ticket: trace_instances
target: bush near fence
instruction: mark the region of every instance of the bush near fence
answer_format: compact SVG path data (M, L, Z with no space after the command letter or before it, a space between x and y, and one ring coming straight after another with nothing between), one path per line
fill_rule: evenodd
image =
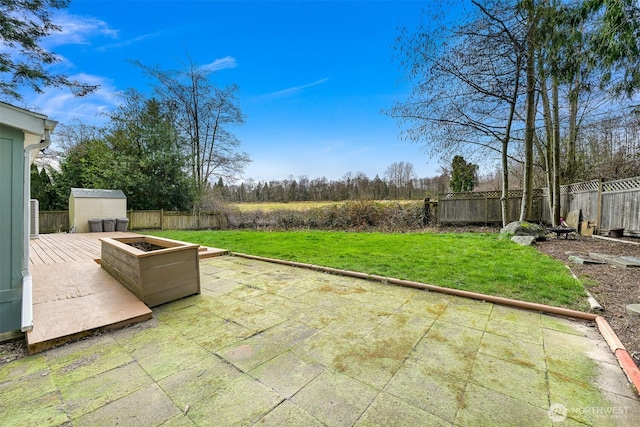
M305 229L338 230L369 231L403 231L422 228L430 223L429 218L436 218L432 211L434 204L422 202L398 203L367 201L350 201L306 210L292 209L242 211L237 209L229 213L229 227L237 229L276 230Z

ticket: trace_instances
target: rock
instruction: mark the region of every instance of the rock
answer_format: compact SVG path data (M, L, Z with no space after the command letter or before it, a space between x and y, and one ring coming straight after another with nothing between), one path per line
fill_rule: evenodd
M510 234L514 236L531 236L535 238L535 240L545 240L546 231L545 228L539 225L527 222L515 221L508 224L501 229L501 233Z
M626 306L626 311L631 314L636 316L640 316L640 304L630 304Z
M522 246L530 246L534 244L535 244L536 238L537 237L531 236L513 236L510 240Z

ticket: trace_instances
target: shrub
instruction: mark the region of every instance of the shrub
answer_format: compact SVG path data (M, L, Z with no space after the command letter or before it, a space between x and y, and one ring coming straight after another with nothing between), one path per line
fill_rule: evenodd
M339 204L305 210L295 210L285 209L269 211L258 210L243 212L239 210L234 210L229 213L229 227L236 229L276 230L307 229L332 230L367 231L402 231L420 229L428 225L425 221L424 203L420 201L402 204L395 202L379 202L364 200L362 201L351 201Z

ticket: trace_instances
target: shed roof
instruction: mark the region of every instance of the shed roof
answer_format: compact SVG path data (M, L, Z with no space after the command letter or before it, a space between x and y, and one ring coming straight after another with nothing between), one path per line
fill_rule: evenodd
M115 190L93 189L75 188L71 188L71 196L77 198L96 198L119 199L126 199L126 197L122 190Z

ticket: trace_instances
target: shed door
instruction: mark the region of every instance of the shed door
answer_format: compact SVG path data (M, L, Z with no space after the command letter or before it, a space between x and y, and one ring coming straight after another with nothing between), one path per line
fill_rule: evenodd
M22 264L24 237L23 211L24 207L23 193L24 187L23 133L16 129L0 125L0 334L20 329L21 322L22 280Z

